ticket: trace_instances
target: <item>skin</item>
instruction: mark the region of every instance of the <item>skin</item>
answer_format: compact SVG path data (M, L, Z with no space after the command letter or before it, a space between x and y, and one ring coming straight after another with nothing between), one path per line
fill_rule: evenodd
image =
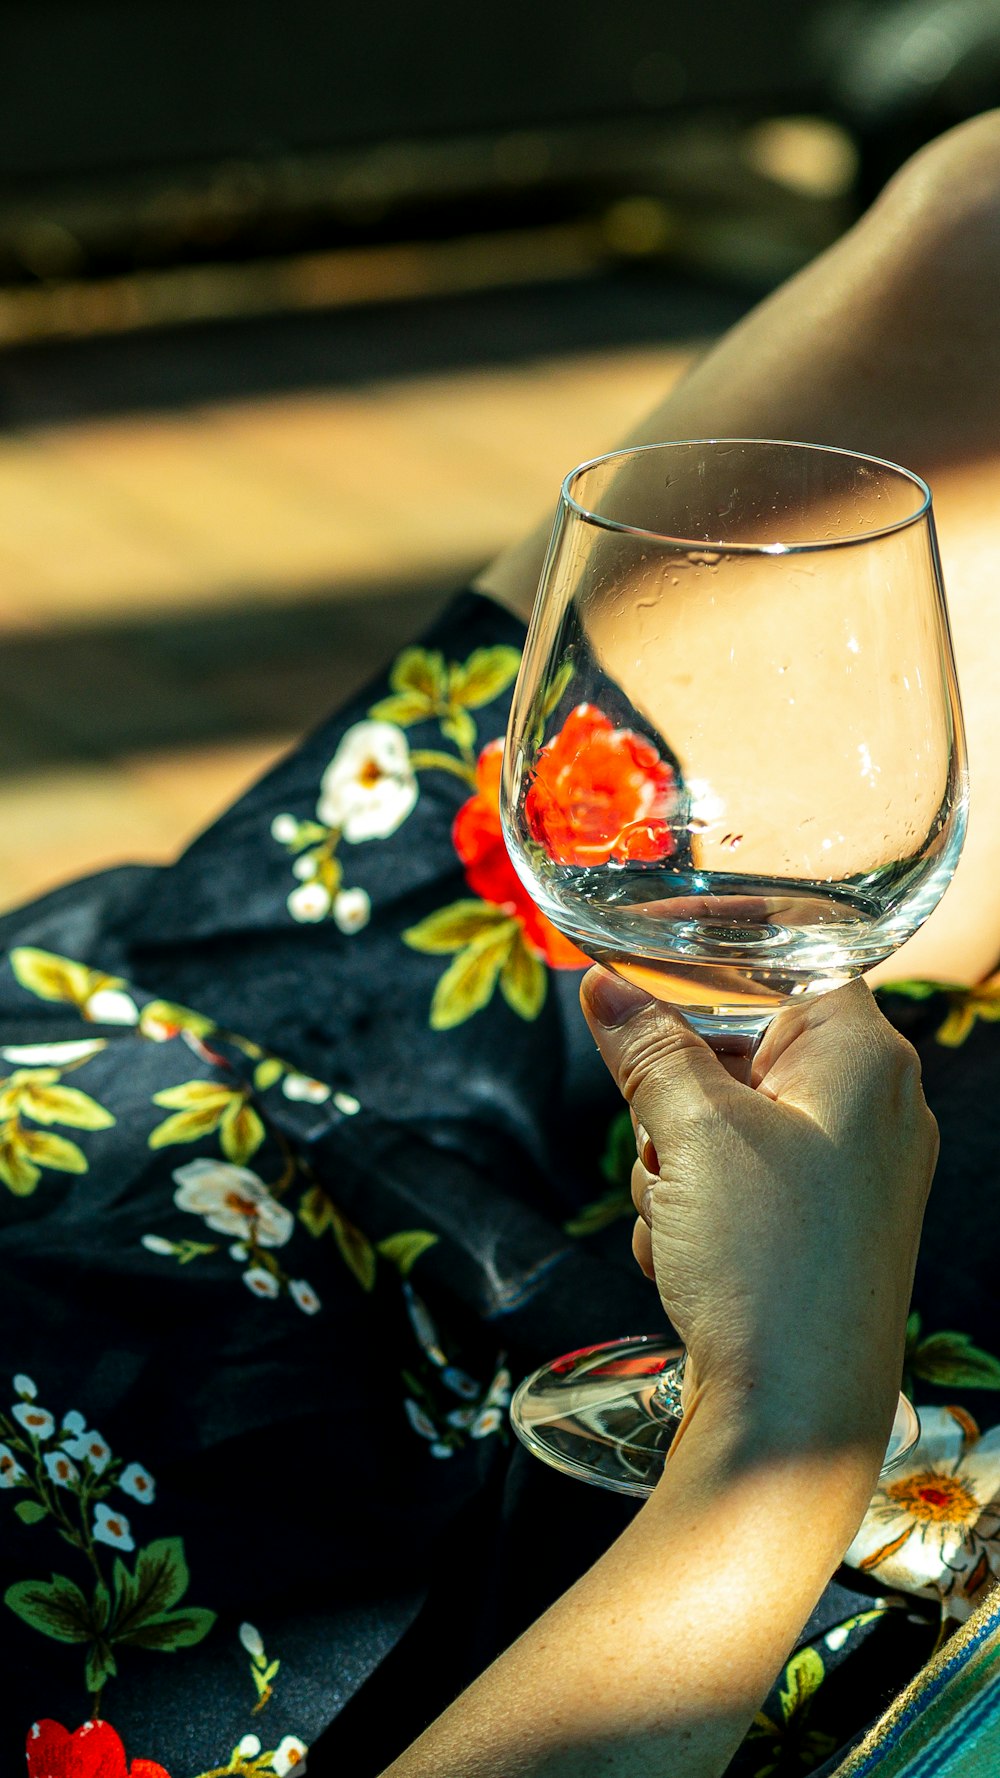
M755 1057L749 1086L668 1007L598 969L582 985L584 1014L637 1126L635 1254L689 1349L685 1418L655 1492L606 1555L388 1769L393 1778L582 1778L669 1770L672 1778L711 1778L722 1773L865 1513L892 1421L916 1251L938 1144L913 1051L884 1021L861 982L778 1015ZM881 973L975 982L995 967L1000 947L1000 821L1000 702L992 697L1000 662L1000 632L990 608L996 571L995 490L1000 463L1000 335L992 321L1000 272L1000 112L953 130L906 166L858 226L724 338L623 444L711 436L766 436L844 445L902 462L932 482L966 715L974 796L969 837L957 878L933 918ZM525 619L530 615L549 522L483 573L478 587Z
M687 1346L694 1387L659 1485L625 1532L592 1569L388 1769L393 1778L584 1778L668 1770L673 1778L708 1778L723 1771L865 1513L892 1423L917 1242L937 1149L936 1126L922 1099L916 1055L879 1013L860 982L777 1017L755 1059L756 1091L740 1083L675 1011L597 968L583 980L583 1008L600 1051L642 1127L643 1140L671 1158L656 1174L637 1161L633 1181L643 1261Z
M1000 283L1000 111L964 124L913 157L855 228L728 333L621 445L711 436L772 437L846 446L897 461L925 477L932 486L967 729L972 795L968 840L954 881L940 907L913 940L869 979L918 976L955 982L977 982L996 967L1000 949L1000 903L994 889L1000 874L1000 748L1000 632L992 608L1000 551L995 515L1000 459L1000 332L994 325L996 291ZM482 574L477 586L526 620L531 610L551 523L548 517L533 535L498 557ZM554 482L567 466L554 464Z

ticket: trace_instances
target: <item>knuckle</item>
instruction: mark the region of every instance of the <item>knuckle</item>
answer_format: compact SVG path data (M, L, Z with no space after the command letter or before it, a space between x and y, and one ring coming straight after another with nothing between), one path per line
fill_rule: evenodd
M619 1065L619 1086L627 1101L632 1104L637 1094L649 1080L657 1080L673 1071L678 1060L690 1046L689 1034L681 1025L672 1023L664 1010L656 1018L648 1020L628 1040L622 1050Z

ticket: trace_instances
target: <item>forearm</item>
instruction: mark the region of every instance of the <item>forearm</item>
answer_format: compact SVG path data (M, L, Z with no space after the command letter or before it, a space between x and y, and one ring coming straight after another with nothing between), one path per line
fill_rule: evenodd
M689 1414L655 1494L607 1554L518 1641L389 1769L393 1778L584 1778L592 1774L635 1775L669 1769L672 1778L707 1778L724 1770L863 1516L879 1465L870 1440L863 1449L828 1448L820 1438L793 1454L781 1437L701 1401Z

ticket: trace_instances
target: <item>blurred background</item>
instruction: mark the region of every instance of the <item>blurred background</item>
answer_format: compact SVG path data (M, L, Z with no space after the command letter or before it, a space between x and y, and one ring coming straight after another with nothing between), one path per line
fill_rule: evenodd
M0 909L77 874L127 859L166 859L331 706L360 684L494 552L550 509L567 468L611 443L747 305L836 237L912 150L954 122L1000 101L1000 0L575 0L507 0L502 9L436 0L372 0L361 10L325 0L0 0Z

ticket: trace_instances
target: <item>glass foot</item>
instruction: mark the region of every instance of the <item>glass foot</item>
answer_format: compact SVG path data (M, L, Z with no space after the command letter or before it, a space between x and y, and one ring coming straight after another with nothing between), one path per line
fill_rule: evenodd
M680 1416L670 1406L677 1396L671 1387L671 1371L682 1356L682 1349L662 1336L638 1336L586 1347L553 1361L523 1380L512 1399L511 1419L516 1434L529 1451L563 1473L619 1493L645 1498L656 1484ZM882 1473L897 1466L915 1446L921 1432L916 1412L905 1396L900 1396Z

